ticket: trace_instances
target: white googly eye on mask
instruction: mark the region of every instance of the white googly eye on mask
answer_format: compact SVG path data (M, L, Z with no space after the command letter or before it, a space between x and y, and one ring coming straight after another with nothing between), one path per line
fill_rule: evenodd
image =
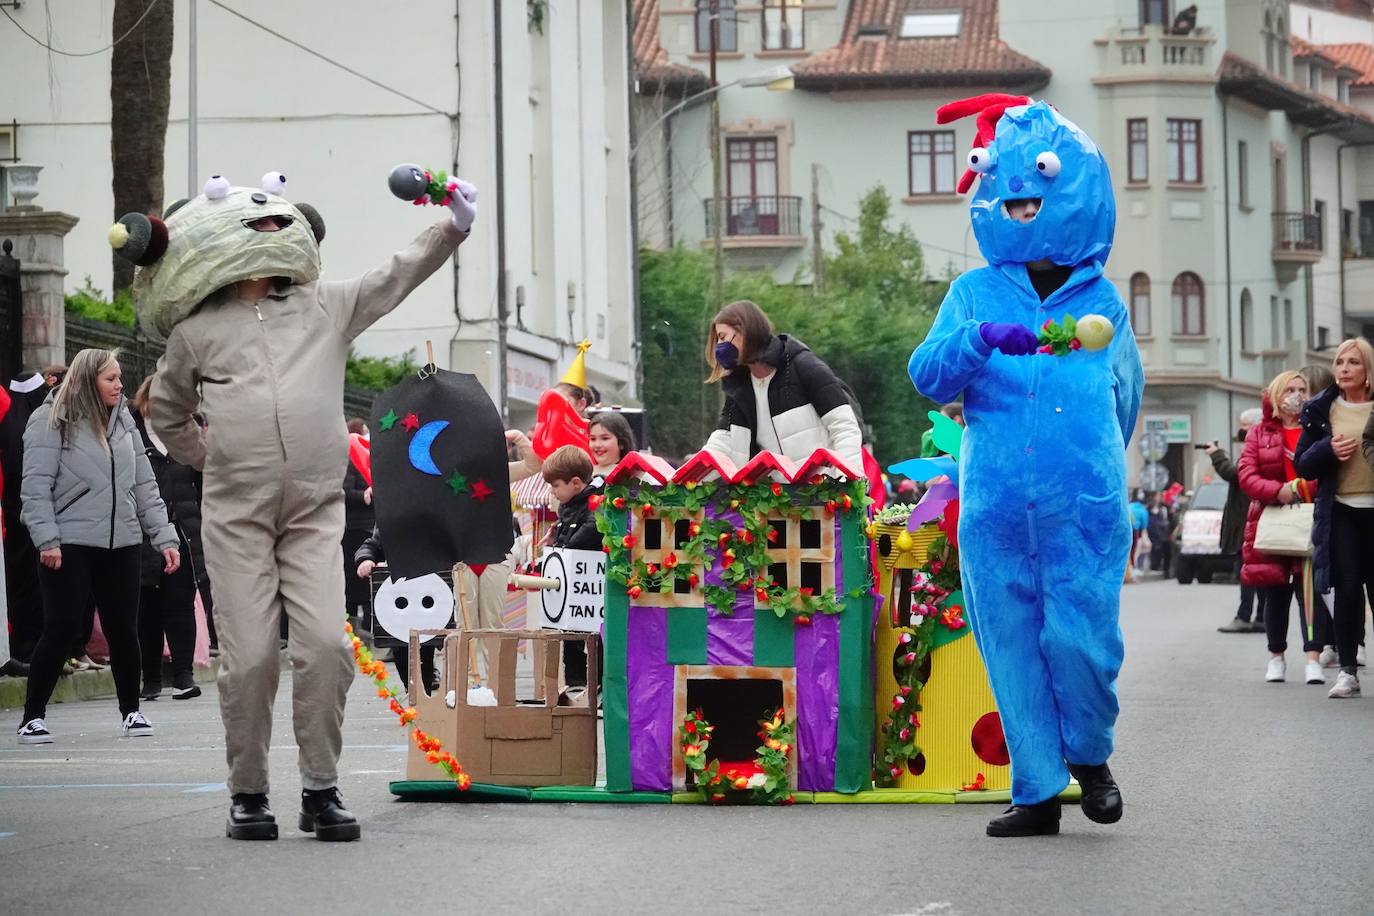
M1038 172L1044 176L1050 178L1054 178L1060 173L1061 167L1061 163L1059 158L1053 151L1046 151L1039 154L1036 158L1036 167Z
M969 151L967 159L968 167L975 172L980 173L984 173L991 167L992 161L992 157L990 153L986 148L980 147L975 147Z

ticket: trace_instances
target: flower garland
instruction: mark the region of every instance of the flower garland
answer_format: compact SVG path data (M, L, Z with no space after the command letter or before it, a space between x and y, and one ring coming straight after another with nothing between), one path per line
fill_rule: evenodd
M825 517L864 511L870 502L865 481L841 482L819 475L806 484L785 489L779 482L768 486L745 484L671 483L662 487L616 484L589 501L609 555L607 578L624 586L632 601L648 592L671 590L679 581L702 592L706 604L725 616L733 615L737 593L754 591L755 599L780 618L791 614L798 625L808 625L815 614L841 614L845 604L833 588L817 594L812 588L784 587L769 576L769 548L779 536L770 519L814 519L817 507ZM644 518L659 517L672 523L691 519L687 541L664 556L660 566L633 554L639 538L633 533L618 534L610 510L636 512ZM705 584L694 569L711 569L716 559L721 562L720 584ZM741 516L738 525L727 518L693 518L709 506ZM846 597L862 597L868 590L861 587L850 590Z
M472 780L452 754L444 749L440 741L413 724L418 712L414 707L403 707L399 699L401 695L389 678L385 663L374 659L371 652L359 637L355 635L351 624L345 623L345 630L351 642L356 665L363 675L373 678L377 685L377 697L389 700L389 708L398 718L401 726L410 728L411 736L421 752L425 753L428 762L441 768L457 785L460 790L466 790L470 787Z
M924 686L921 670L934 645L938 626L948 630L958 630L966 626L961 605L948 603L950 596L961 587L957 549L944 533L932 542L923 565L915 572L911 589L912 615L921 619L915 626L898 627L900 645L908 650L893 661L898 686L880 736L875 775L879 786L889 787L895 784L910 760L922 753L915 736L920 726L918 697Z
M718 760L707 760L707 753L714 727L705 720L700 709L687 713L680 731L681 748L685 765L695 773L695 784L704 799L714 804L726 803L732 796L752 803L792 805L795 801L788 779L788 760L795 743L795 722L786 720L784 709L779 708L770 717L759 721L760 730L757 734L762 741L752 766L727 766L723 771Z

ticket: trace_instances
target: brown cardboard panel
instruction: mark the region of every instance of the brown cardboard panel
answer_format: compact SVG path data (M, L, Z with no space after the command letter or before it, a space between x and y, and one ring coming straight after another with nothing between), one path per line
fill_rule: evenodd
M548 740L553 734L553 719L545 707L516 708L497 707L484 709L483 736L489 739L519 740L526 739Z
M534 777L536 781L529 784L552 784L561 776L560 767L562 751L562 735L555 735L547 740L535 742L496 740L492 742L491 771L494 778L517 776Z

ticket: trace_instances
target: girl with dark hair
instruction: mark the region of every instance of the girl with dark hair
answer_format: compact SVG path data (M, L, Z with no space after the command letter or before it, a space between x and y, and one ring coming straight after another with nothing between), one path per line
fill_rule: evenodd
M606 476L628 453L636 450L636 444L633 432L627 420L621 414L608 410L594 414L589 423L589 447L594 463L594 475Z
M707 341L706 358L711 370L706 383L720 382L726 396L717 429L709 438L704 448L742 467L756 453L766 450L800 463L818 449L827 448L859 474L863 468L861 427L847 388L827 364L796 338L774 332L768 316L754 303L743 299L725 306L713 319Z

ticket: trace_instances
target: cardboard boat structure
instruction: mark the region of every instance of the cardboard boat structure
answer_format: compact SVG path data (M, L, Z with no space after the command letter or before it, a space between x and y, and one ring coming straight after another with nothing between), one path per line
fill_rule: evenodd
M412 751L405 779L390 784L394 795L411 799L692 803L704 800L684 759L681 726L692 709L715 726L710 751L722 759L753 757L760 715L780 707L796 731L787 777L796 803L871 802L1005 802L1009 799L1010 771L987 675L971 636L950 639L930 653L925 688L919 693L921 754L890 788L874 788L874 748L895 689L893 661L899 633L888 610L899 605L934 536L934 521L902 539L905 526L872 527L861 504L847 511L834 504L836 494L861 491L863 476L823 449L799 465L765 451L741 468L704 451L677 468L656 457L631 452L607 477L607 500L599 508L607 545L630 545L626 559L633 569L662 569L674 553L676 576L639 590L607 580L602 638L604 775L597 774L595 635L549 631L444 631L445 659L438 691L413 695L421 727L445 741L475 780L463 793ZM829 610L801 621L795 611L784 613L751 586L737 589L724 613L719 606L729 566L724 545L685 555L684 549L700 526L739 526L751 493L767 502L769 584L833 596ZM562 641L586 641L593 685L581 706L557 705ZM468 639L492 640L494 708L466 703ZM515 688L515 643L521 639L534 647L535 695L521 699ZM418 634L412 634L411 664L418 658Z

